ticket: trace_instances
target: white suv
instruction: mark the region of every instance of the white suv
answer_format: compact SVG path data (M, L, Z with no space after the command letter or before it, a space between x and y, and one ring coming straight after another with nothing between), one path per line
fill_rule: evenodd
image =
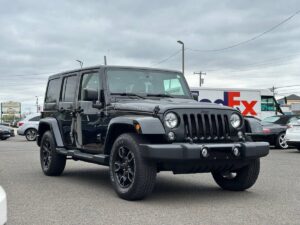
M24 119L18 122L18 126L17 133L18 135L25 136L28 141L35 141L37 136L37 132L40 119L40 113L32 114L29 115Z
M296 121L298 122L294 122L288 125L288 128L286 132L286 135L285 139L286 139L288 145L296 147L300 152L300 120Z

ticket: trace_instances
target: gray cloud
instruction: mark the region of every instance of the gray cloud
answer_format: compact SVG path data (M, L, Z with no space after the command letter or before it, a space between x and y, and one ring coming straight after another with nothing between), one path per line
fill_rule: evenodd
M120 64L142 66L150 66L170 55L181 47L175 42L179 39L183 40L188 48L197 49L210 49L221 48L247 39L260 33L289 16L300 7L300 2L295 0L287 1L210 1L137 1L57 1L22 1L3 1L0 10L0 101L13 100L19 100L29 105L35 102L34 96L43 96L48 74L79 67L74 59L82 59L86 66L90 65L101 64L103 60L103 55L107 55L109 64ZM300 83L299 72L300 47L299 43L300 31L300 14L283 26L255 41L233 49L221 52L202 53L186 51L187 78L192 86L198 85L197 77L190 75L197 70L207 70L206 86L247 87L256 87L265 88L275 85L284 85ZM166 62L156 66L161 68L180 69L180 53ZM281 59L271 62L266 66L247 66L260 63L275 58ZM254 68L254 70L244 70Z

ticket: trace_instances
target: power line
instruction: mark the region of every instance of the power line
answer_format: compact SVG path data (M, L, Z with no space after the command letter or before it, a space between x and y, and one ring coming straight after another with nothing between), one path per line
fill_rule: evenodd
M151 67L152 67L165 62L167 61L181 52L183 50L179 50L175 52L169 56L165 58L160 61L158 61L158 62L151 65Z
M288 59L288 58L299 55L300 53L297 53L295 54L283 57L272 58L267 60L263 60L263 61L251 64L243 65L243 66L236 69L232 68L228 70L233 71L242 71L253 70L257 69L254 67L258 66L257 70L258 69L265 68L266 65L266 67L273 66L278 66L293 63L291 62L284 62L292 59ZM209 72L224 71L224 69L204 69ZM283 61L279 62L275 64L273 64L270 62L280 61L278 60L282 60ZM250 68L253 67L255 68ZM283 60L281 59L285 59ZM294 60L293 58L292 60Z
M206 50L186 48L186 49L190 51L201 52L215 52L222 51L234 48L248 43L258 39L268 33L271 32L276 29L290 20L298 14L300 13L300 10L299 10L294 13L279 23L270 28L263 32L246 40L233 44L229 46L215 49L206 49Z

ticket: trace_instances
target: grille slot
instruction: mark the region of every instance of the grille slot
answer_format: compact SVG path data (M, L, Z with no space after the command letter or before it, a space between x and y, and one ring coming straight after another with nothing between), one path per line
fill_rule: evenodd
M196 141L211 140L218 141L226 139L230 139L230 130L228 118L227 114L209 114L205 113L203 114L198 113L198 114L182 114L183 127L184 125L185 138L190 138Z

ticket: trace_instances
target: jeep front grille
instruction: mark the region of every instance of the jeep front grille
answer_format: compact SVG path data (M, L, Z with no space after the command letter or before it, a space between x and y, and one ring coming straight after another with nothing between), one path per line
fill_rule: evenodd
M183 114L182 119L184 127L185 138L190 140L190 138L194 141L203 141L208 140L213 141L230 140L230 130L228 116L224 114Z

